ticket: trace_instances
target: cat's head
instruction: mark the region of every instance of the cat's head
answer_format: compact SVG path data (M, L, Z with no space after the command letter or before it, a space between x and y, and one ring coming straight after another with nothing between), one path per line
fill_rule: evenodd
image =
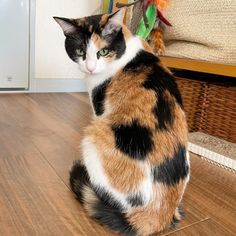
M70 58L78 64L81 71L90 74L97 74L101 73L109 68L109 65L120 59L125 52L126 48L126 42L127 38L131 36L127 29L122 25L124 12L123 10L118 11L118 12L111 14L96 15L77 19L69 19L65 18L55 17L54 18L63 30L65 37L66 35L65 46L66 50Z

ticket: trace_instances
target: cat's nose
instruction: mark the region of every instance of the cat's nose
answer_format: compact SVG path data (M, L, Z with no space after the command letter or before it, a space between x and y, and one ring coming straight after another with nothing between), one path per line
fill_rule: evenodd
M87 67L88 72L92 73L94 70L95 69L90 69Z
M86 64L86 69L89 70L87 71L91 73L95 70L96 66L96 63L88 62Z

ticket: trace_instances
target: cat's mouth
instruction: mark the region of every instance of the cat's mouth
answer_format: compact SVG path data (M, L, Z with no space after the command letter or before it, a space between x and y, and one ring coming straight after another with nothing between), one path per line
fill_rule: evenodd
M88 75L92 75L96 74L95 70L91 71L87 70L84 72Z
M85 73L90 74L94 74L94 71L87 70L87 72Z
M91 75L96 74L95 70L89 70L89 69L84 67L84 66L79 65L79 70L87 75Z

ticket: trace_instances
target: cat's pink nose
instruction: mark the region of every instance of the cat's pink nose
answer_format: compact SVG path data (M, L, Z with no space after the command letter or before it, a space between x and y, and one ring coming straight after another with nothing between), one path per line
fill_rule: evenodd
M87 70L91 73L95 70L93 69L89 69L87 66Z
M96 66L96 64L94 63L86 63L86 69L91 73L95 70Z

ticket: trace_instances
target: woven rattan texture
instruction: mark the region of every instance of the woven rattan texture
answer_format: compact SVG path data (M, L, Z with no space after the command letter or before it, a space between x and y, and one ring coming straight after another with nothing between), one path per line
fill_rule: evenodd
M190 132L196 131L200 131L204 133L212 135L217 137L222 138L228 141L236 143L236 87L228 86L224 83L214 84L207 82L183 78L176 78L177 83L181 91L182 96L186 113Z

